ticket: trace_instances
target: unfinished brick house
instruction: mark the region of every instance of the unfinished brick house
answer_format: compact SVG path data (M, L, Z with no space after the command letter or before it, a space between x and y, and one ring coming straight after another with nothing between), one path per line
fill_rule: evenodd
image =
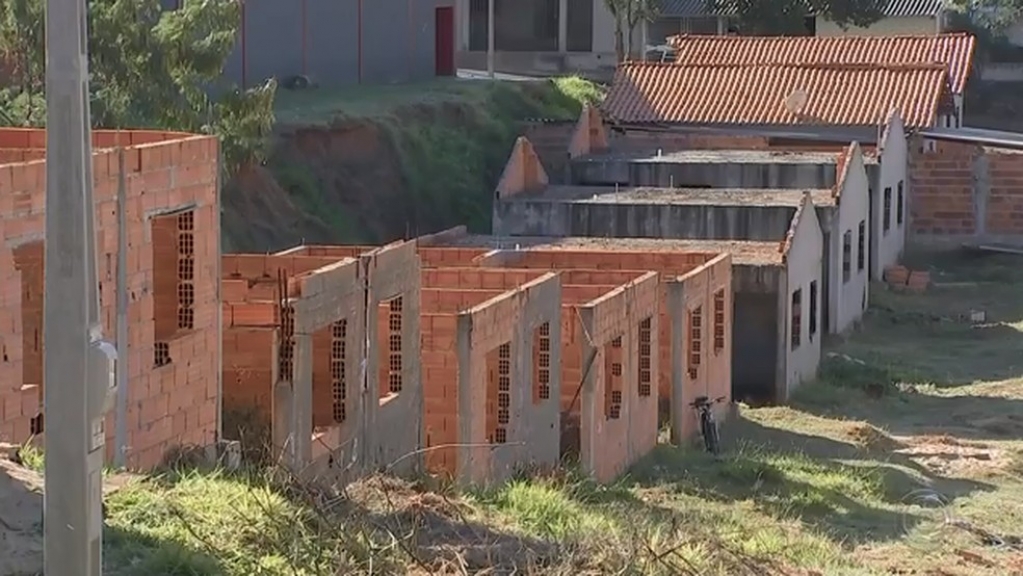
M1016 134L970 128L955 130L932 130L921 133L911 149L912 194L909 200L907 220L914 240L930 243L1004 244L1018 246L1023 242L1023 197L1021 161L1023 157L1023 144ZM923 139L933 142L933 146L921 146Z
M414 244L397 242L383 246L303 246L270 255L224 255L223 262L225 355L224 360L225 415L252 414L256 422L271 429L272 449L297 471L343 481L382 467L401 472L419 469L420 415L423 407L420 381L418 323L419 261ZM224 433L235 437L242 431L230 428Z
M158 466L167 450L179 445L209 446L218 439L220 352L218 293L219 258L218 145L214 137L151 131L93 131L93 169L99 279L105 337L116 340L116 284L119 240L118 211L124 210L127 288L127 342L118 342L121 353L118 370L127 371L127 393L107 418L107 458L138 470ZM45 189L45 130L0 129L0 163L0 194L0 231L6 243L0 254L0 281L5 295L0 306L0 351L0 439L21 443L43 432L43 312ZM123 183L126 199L124 207L118 205L118 189Z
M552 128L536 127L530 132L545 138L551 148L557 135L570 152L558 182L574 184L570 167L573 160L611 152L652 155L655 151L666 154L690 150L769 150L783 152L827 152L838 154L848 149L852 140L861 143L863 161L869 184L869 247L867 265L871 279L882 280L884 269L899 262L905 248L907 232L906 206L909 195L909 142L901 116L895 108L891 110L883 123L876 126L852 129L838 128L823 129L817 125L787 127L784 135L768 128L746 125L707 127L672 126L668 128L633 125L626 127L618 125L610 131L596 109L586 107L571 132ZM819 172L819 181L803 188L827 188L836 186L838 169ZM555 159L549 153L539 155L544 164Z
M558 451L560 372L551 369L560 364L562 282L557 274L517 270L483 270L469 266L452 266L445 250L419 249L424 261L421 297L422 365L425 400L424 429L427 469L466 484L500 483L525 467L554 467L558 462Z
M661 174L656 176L657 184L650 186L619 186L614 174L627 171L629 179L649 167L658 167L657 159L672 165L678 163L694 172L713 172L733 169L740 174L776 175L778 180L801 179L813 184L831 179L815 179L814 174L835 169L834 185L811 192L824 237L822 296L824 300L822 326L827 333L841 333L860 320L867 305L869 283L867 261L870 239L868 182L860 147L854 142L835 154L816 152L777 156L760 152L712 151L667 155L622 169L605 156L590 156L584 175L605 185L549 185L543 166L528 141L520 137L498 185L494 202L493 233L508 236L561 236L780 241L788 233L794 214L801 204L804 190L794 187L775 188L766 186L693 188L668 187ZM718 177L712 174L699 181L716 183ZM731 158L748 164L727 164ZM614 187L606 184L609 179L616 180Z
M720 246L693 246L676 244L630 245L625 242L603 244L585 239L502 238L466 235L429 243L492 249L472 261L481 268L529 270L534 273L557 272L563 280L561 373L562 452L579 454L583 467L606 474L622 470L646 452L635 448L632 456L625 449L629 442L605 438L600 446L617 445L622 451L616 453L617 466L595 461L587 448L596 415L589 411L589 383L609 375L612 379L604 389L614 391L617 378L622 377L622 390L638 390L636 397L624 396L623 400L650 410L658 409L652 397L655 385L663 404L670 405L673 437L678 441L691 437L696 428L694 413L686 405L699 395L730 398L731 364L731 257L721 253ZM633 317L634 330L622 319L609 347L597 340L587 323L588 313L599 319L610 305L626 306L623 318ZM632 422L642 427L631 436L655 442L656 422ZM644 313L639 303L627 304L636 297L649 306ZM635 288L619 288L624 281L631 281ZM672 346L672 336L687 344Z
M578 455L585 470L603 482L614 478L655 447L658 429L656 379L668 376L669 395L676 404L701 395L729 397L731 257L712 251L679 251L622 255L610 250L569 253L524 251L525 261L497 248L500 240L466 235L464 227L378 248L361 246L304 246L268 256L224 256L225 411L255 410L271 423L278 450L303 472L345 480L374 469L411 470L422 460L428 470L468 485L501 482L520 470L557 466L567 421L567 451ZM662 322L675 323L697 337L684 349L661 342ZM420 403L396 403L389 391L395 370L402 370L402 392L421 389ZM365 296L368 308L379 312L359 329L356 294L376 285L380 294ZM696 431L693 415L676 409L673 431L679 439ZM414 270L418 278L381 288L379 277L405 278ZM388 370L380 370L373 350L389 351ZM388 300L412 297L419 294L416 305L396 307ZM331 294L335 304L305 302L314 294ZM363 387L358 367L364 362L368 379ZM671 364L687 375L671 379ZM302 329L302 317L316 320ZM290 358L290 367L282 368L281 358ZM666 293L672 297L670 320ZM291 370L292 382L281 378Z

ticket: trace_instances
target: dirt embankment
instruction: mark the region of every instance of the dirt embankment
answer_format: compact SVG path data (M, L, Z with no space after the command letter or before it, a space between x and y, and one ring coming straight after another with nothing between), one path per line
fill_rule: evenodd
M226 251L273 251L301 243L384 242L466 223L474 231L488 231L491 212L491 193L525 119L556 116L568 121L578 114L582 103L541 82L536 85L496 89L492 96L474 101L442 101L401 106L385 116L337 120L326 125L281 129L267 165L244 170L225 187L223 198L223 228Z

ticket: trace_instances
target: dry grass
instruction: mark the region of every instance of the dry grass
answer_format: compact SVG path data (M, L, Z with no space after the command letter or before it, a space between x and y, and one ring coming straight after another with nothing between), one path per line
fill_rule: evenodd
M944 257L931 261L932 273L940 280L967 276L984 284L939 288L921 296L893 295L875 287L873 307L863 329L836 347L822 372L828 380L802 388L790 407L746 409L724 429L725 455L716 459L690 449L662 446L613 486L598 486L568 471L556 477L527 478L493 489L461 493L385 477L369 478L339 493L261 474L240 475L181 473L127 486L110 498L106 558L110 575L186 574L474 574L829 575L908 574L958 576L1023 573L1023 544L1012 538L1023 534L1023 311L1023 267L1018 260L990 259L980 264ZM956 319L959 310L986 309L990 324L977 327Z

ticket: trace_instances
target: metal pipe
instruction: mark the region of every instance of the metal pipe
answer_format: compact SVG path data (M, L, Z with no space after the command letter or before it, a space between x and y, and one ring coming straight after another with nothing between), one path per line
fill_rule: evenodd
M248 88L247 80L248 64L248 60L246 40L246 27L246 3L240 2L240 13L241 19L239 36L240 34L241 68L241 81L243 90Z
M301 74L307 76L308 74L308 43L307 0L301 0L300 5L301 27Z
M357 0L357 68L358 82L360 85L363 81L363 0Z
M116 343L120 359L116 371L117 382L114 463L116 467L124 467L126 463L127 439L128 373L127 359L128 341L128 320L127 253L128 249L127 234L127 200L124 149L118 146L118 188L117 192L118 236L116 299ZM118 140L120 145L120 133Z
M487 68L488 74L491 79L495 79L495 4L496 0L488 0L488 33L487 37L488 41L487 54Z

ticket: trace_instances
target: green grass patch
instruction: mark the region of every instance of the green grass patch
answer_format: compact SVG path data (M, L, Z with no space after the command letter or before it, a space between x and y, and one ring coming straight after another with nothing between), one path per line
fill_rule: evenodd
M1011 539L1023 524L1023 435L1018 433L1023 395L1020 378L978 378L962 384L928 382L926 366L950 355L962 326L940 326L925 335L937 344L904 358L912 331L890 318L930 314L950 315L957 308L971 308L1015 288L1010 281L992 281L976 292L972 287L940 288L905 300L894 312L875 309L860 333L833 349L845 364L825 365L820 382L803 386L791 406L745 408L723 426L724 453L717 458L697 449L660 445L617 482L600 486L574 469L546 476L520 477L506 484L473 491L432 492L420 484L380 476L360 481L340 493L268 474L179 471L128 484L107 498L106 573L117 576L168 575L262 575L491 573L752 576L810 574L861 576L902 571L926 574L952 566L963 576L1013 573L1021 551L987 544L961 524ZM1012 330L1016 303L993 305L995 323ZM32 468L40 468L42 455L28 451L22 456ZM1013 364L986 367L994 375L1011 372ZM967 357L959 357L964 369L982 370ZM1007 359L1011 344L994 342L998 350ZM872 394L875 382L885 383L887 394Z
M424 233L464 223L477 233L490 230L492 193L525 119L576 120L584 103L598 103L604 94L601 87L577 76L546 80L510 81L443 79L409 86L365 87L335 91L314 90L280 94L277 115L281 136L268 164L279 183L307 213L328 224L338 242L383 242L416 231ZM296 152L289 149L291 139L302 137L291 133L292 128L328 130L370 125L376 138L355 162L347 152L326 148L322 153Z

